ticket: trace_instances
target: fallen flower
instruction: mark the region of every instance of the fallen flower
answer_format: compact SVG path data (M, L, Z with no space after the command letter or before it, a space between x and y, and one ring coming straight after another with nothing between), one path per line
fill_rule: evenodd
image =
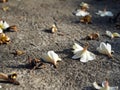
M0 33L0 44L8 44L10 42L10 38L6 35L4 33Z
M9 27L9 25L6 21L2 20L0 22L0 29L5 30Z
M7 11L9 10L9 7L5 6L7 7L3 7L2 10L6 12Z
M9 1L8 0L0 0L0 3L4 3Z
M74 59L81 58L80 61L82 62L86 62L91 61L97 58L96 57L93 53L92 53L87 50L88 46L88 43L84 48L79 45L76 43L73 45L73 50L74 48L73 52L75 55L71 58Z
M98 40L100 36L99 33L90 33L92 34L87 34L89 35L85 38L88 40Z
M111 45L109 43L105 44L104 42L101 42L99 47L97 49L98 52L109 56L110 57L112 57L112 54L110 54L114 51L111 50Z
M58 30L55 24L53 24L51 30L52 33L58 32L56 31Z
M51 63L56 67L57 67L57 62L63 60L60 58L59 57L54 51L48 51L46 55L45 53L42 58L43 58L44 61Z
M76 16L83 16L83 17L87 15L90 15L89 12L85 11L81 9L78 9L78 10L74 12Z
M90 21L92 20L92 16L90 15L85 15L87 16L83 16L80 20L81 23L89 24L93 22Z
M109 84L108 80L104 80L106 81L102 82L102 86L99 86L95 81L93 84L94 88L98 90L118 90L118 89L117 85L116 87L110 87Z
M101 16L102 17L107 16L112 17L113 15L114 14L110 11L103 10L105 11L103 11L99 10L96 14Z
M14 73L8 74L9 75L2 73L0 73L0 80L2 80L6 81L10 83L12 83L16 85L17 85L21 84L17 81L16 82L17 74L15 72Z
M111 38L115 38L120 37L120 34L115 32L116 33L111 33L110 31L106 31L106 35L110 37Z
M86 10L90 7L89 6L87 3L83 2L81 2L80 6L82 10Z

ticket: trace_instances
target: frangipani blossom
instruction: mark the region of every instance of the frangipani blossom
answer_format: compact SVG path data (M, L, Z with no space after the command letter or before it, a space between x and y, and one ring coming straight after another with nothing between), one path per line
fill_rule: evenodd
M83 8L87 8L88 10L89 6L87 3L83 2L81 2L80 6Z
M99 47L97 49L98 52L109 56L110 57L112 57L112 54L110 54L114 51L111 50L111 45L109 43L105 44L104 42L101 42Z
M106 31L106 35L110 37L111 38L120 37L120 34L115 32L116 33L111 33L110 31Z
M57 62L60 61L62 61L61 57L60 59L59 56L53 51L48 51L46 55L45 53L42 58L43 58L44 61L51 63L56 67L57 66Z
M96 81L95 83L94 81L93 85L95 89L100 90L118 90L118 89L117 85L116 87L111 87L110 88L109 83L106 79L106 81L102 82L102 86L99 86Z
M84 48L79 45L76 43L73 45L73 50L74 48L73 53L75 54L72 58L72 59L76 59L80 58L81 63L82 62L86 62L91 61L97 58L96 57L93 53L92 53L87 50L88 46L87 44Z
M114 14L110 11L103 10L105 11L103 11L99 10L96 14L101 16L102 17L107 16L112 17L113 15Z
M83 16L81 17L88 15L90 15L89 12L85 11L81 9L78 9L75 13L76 16Z
M0 22L0 29L4 30L8 28L9 26L9 25L6 21L2 20Z

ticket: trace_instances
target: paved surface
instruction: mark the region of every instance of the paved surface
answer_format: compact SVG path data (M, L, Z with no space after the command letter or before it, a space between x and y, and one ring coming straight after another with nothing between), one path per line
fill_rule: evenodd
M110 85L114 86L116 85L120 86L120 55L120 40L119 38L111 40L111 39L105 36L102 36L106 30L115 31L120 33L120 30L116 29L113 24L109 23L107 18L101 18L94 13L102 9L107 6L107 9L111 11L116 14L120 9L120 4L118 1L104 0L83 0L90 4L90 8L89 11L92 15L93 19L93 24L85 25L86 24L76 23L79 17L75 17L72 13L74 10L78 8L82 0L9 0L9 3L0 4L0 8L7 6L10 8L9 11L3 12L5 11L0 10L0 17L5 20L11 25L17 25L19 32L7 32L6 34L11 37L12 42L8 45L0 45L0 63L1 65L0 72L9 73L14 71L18 73L18 80L21 84L18 86L11 84L4 83L0 83L3 88L9 88L6 90L83 90L90 90L86 87L92 86L93 81L102 82L106 77L110 80ZM33 72L33 74L29 74L29 69L25 68L26 60L28 55L34 58L41 58L41 55L50 50L54 50L64 61L59 63L59 67L56 69L51 65L47 63L46 64L47 67L44 69L38 69ZM97 55L97 59L93 61L86 63L82 63L78 60L72 60L73 53L71 52L71 48L75 41L76 42L83 46L87 42L91 43L90 44L89 50L93 52ZM109 59L107 56L99 54L96 49L102 41L107 42L111 44L114 51L115 51L114 55L114 59ZM99 32L101 36L99 41L93 41L95 40L90 41L80 40L85 37L88 33ZM65 34L62 36L57 34L52 34L44 31L50 27L55 21L60 32ZM10 53L17 49L26 51L26 54L19 56L15 57Z

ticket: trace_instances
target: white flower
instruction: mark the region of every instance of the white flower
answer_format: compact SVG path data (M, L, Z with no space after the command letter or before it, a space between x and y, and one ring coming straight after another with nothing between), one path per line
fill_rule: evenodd
M55 66L57 65L57 62L63 60L60 58L59 57L54 51L48 51L47 54L44 54L43 57L42 57L44 61L51 63Z
M111 87L110 88L109 83L106 79L106 81L102 82L102 86L99 86L95 81L93 84L94 88L98 90L118 90L118 89L117 85L116 87Z
M89 15L89 12L79 9L75 12L76 17L77 16L84 16Z
M9 25L6 21L2 20L0 22L0 29L4 30L8 28L9 26Z
M101 17L107 16L112 17L113 15L114 14L110 11L99 11L95 14L102 16Z
M98 52L109 56L110 57L112 57L112 54L110 54L114 51L111 50L111 45L109 43L105 44L104 42L101 42L99 47L97 49Z
M116 33L111 33L110 31L106 31L106 35L112 38L119 37L120 37L120 34L115 32Z
M81 58L80 61L83 62L87 62L95 59L97 57L95 55L87 50L88 46L84 47L84 48L79 45L76 43L73 45L73 50L74 48L73 53L75 54L72 58L74 59Z

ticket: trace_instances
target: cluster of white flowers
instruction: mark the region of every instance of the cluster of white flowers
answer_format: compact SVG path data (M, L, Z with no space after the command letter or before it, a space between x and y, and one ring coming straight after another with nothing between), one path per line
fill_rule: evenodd
M102 17L109 16L107 17L112 17L113 15L114 14L110 11L107 11L105 8L102 12L100 9L97 13L94 13ZM84 9L77 9L79 10L75 11L75 15L78 16L84 16L89 15L91 14ZM81 7L85 7L87 10L89 7L90 6L86 3L82 2L80 5Z

